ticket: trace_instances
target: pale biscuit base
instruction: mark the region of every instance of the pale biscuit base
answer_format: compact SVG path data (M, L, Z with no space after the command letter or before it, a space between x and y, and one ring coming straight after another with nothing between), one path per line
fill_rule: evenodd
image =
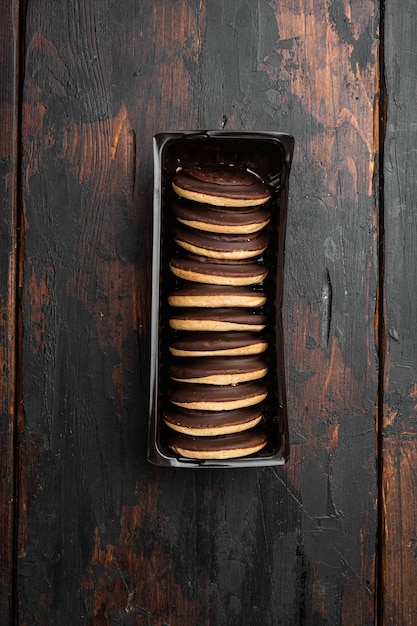
M206 451L201 450L199 451L193 451L177 446L170 446L173 451L180 456L196 459L207 460L211 459L216 460L239 458L244 456L248 456L256 453L260 451L265 447L266 443L263 442L259 444L249 448L230 450Z
M172 379L179 382L190 383L199 383L217 385L235 385L244 382L248 382L261 379L266 375L268 370L266 367L249 372L237 373L227 373L208 375L192 378L179 378L171 375Z
M266 246L252 250L247 250L237 249L226 251L228 250L217 250L199 247L184 241L174 238L177 244L186 250L195 254L204 256L215 259L233 260L237 260L254 258L261 255L266 250L267 246Z
M211 195L200 192L195 192L183 189L179 187L173 182L172 185L173 189L180 197L200 203L205 203L216 206L233 207L242 207L259 206L266 203L271 197L269 196L256 199L230 198Z
M200 319L191 319L171 318L169 321L169 326L174 330L197 331L230 332L228 331L249 331L260 332L265 329L266 324L249 324L207 319L204 320Z
M267 269L263 267L258 276L230 276L202 273L178 268L170 264L171 272L178 277L191 282L198 282L208 284L232 286L247 286L261 283L267 277Z
M193 445L192 440L188 440L180 435L175 435L168 443L171 449L177 454L184 457L196 459L229 459L252 455L260 451L266 446L267 440L266 435L262 433L256 436L248 433L241 433L234 435L226 435L222 437L214 437L207 444L206 448L204 444L204 438L200 439L203 443L197 446Z
M217 308L222 307L257 308L263 306L266 301L266 296L254 292L254 296L247 296L238 294L234 295L230 294L224 295L220 294L206 295L183 295L174 293L168 296L168 301L171 306L178 307L198 307Z
M266 392L249 397L245 397L232 400L221 401L209 400L197 400L193 402L183 402L170 400L172 403L180 407L192 409L213 411L232 410L252 406L262 402L266 398L267 394Z
M192 436L211 437L244 432L253 428L261 422L262 416L260 413L258 416L249 421L243 422L239 424L230 424L214 426L196 427L180 425L174 421L164 417L165 424L173 430L180 433Z
M266 341L262 340L258 342L250 345L226 349L210 350L188 350L175 348L172 346L168 347L173 356L193 356L197 357L202 356L241 356L256 355L265 351L268 345Z
M219 225L202 221L188 220L181 218L177 218L179 222L185 225L198 230L222 234L252 234L267 226L270 221L270 218L262 222L256 222L249 224L232 226L234 225Z
M262 417L261 416L245 424L238 426L229 426L201 429L195 429L178 426L171 423L164 419L165 424L177 432L193 436L218 436L243 432L256 426L261 421Z

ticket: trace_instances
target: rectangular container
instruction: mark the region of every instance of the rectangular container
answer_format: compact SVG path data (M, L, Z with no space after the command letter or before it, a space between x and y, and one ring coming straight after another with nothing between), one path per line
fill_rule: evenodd
M283 271L289 176L293 154L294 138L288 134L273 132L190 131L159 133L154 138L154 185L151 332L150 395L148 442L148 460L154 465L190 468L229 468L283 465L289 457L289 442L284 365L282 316ZM233 459L217 460L196 460L177 456L166 444L165 439L167 426L162 422L161 411L166 401L166 367L169 351L170 333L175 333L168 324L170 306L167 302L167 295L175 289L177 279L171 273L168 266L170 258L175 254L175 243L170 235L174 218L170 211L170 202L175 197L171 183L177 168L195 165L212 165L223 162L235 164L255 172L272 187L272 217L270 225L271 236L268 248L262 258L269 271L263 287L266 294L269 308L268 350L267 355L269 369L267 377L268 395L264 410L264 418L268 439L266 447L255 455Z

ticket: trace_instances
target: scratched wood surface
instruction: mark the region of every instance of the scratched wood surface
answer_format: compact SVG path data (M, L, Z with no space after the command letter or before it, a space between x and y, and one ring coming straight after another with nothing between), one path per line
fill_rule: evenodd
M14 504L14 446L16 402L17 398L15 347L16 334L17 258L17 181L18 159L17 150L18 136L17 132L18 124L17 88L18 78L18 21L13 2L6 1L1 8L0 31L0 198L1 209L0 230L0 386L0 497L1 501L0 516L0 624L7 624L13 608L13 564L14 526L13 522Z
M19 468L15 582L17 603L14 624L106 624L248 626L340 624L348 626L374 623L376 594L377 485L375 407L378 386L375 323L378 235L375 106L377 96L378 2L369 0L228 2L224 0L139 3L126 0L67 1L58 11L53 0L27 0L22 11L23 91L21 135L22 265L21 419L16 457ZM152 176L152 135L161 130L212 128L286 131L296 136L296 149L291 179L285 277L284 320L291 456L286 468L193 471L156 469L145 461L149 372ZM15 231L10 214L9 260ZM7 311L15 311L11 292Z
M389 0L385 4L385 58L387 97L386 137L384 151L385 308L385 321L386 353L384 358L383 437L382 493L383 521L382 535L384 550L383 572L384 576L383 623L388 625L407 626L417 623L417 518L415 500L417 489L417 430L416 426L417 394L417 348L416 321L417 317L416 274L417 261L416 248L417 232L415 210L415 199L417 195L417 173L416 169L417 125L415 84L417 80L416 53L417 6L410 0L406 0L399 11L395 3Z

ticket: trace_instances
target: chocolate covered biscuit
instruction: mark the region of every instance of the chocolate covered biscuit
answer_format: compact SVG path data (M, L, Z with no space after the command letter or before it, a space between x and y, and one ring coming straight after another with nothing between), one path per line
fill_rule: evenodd
M175 192L181 197L198 202L221 206L254 206L266 203L271 196L271 190L264 182L251 172L235 166L218 164L218 165L194 166L180 169L174 177L172 185Z
M227 307L219 308L197 308L193 307L170 312L169 325L172 329L188 331L228 332L233 331L245 331L260 332L265 329L267 321L266 315L252 312L251 310L245 309Z
M163 419L166 425L175 431L194 436L215 436L242 432L252 428L259 424L262 419L262 413L260 405L228 411L221 411L217 412L207 411L189 410L177 407L173 407L163 412Z
M267 341L254 332L191 332L180 333L176 340L173 341L169 347L171 354L182 357L191 356L195 357L204 356L229 356L250 355L263 353L267 347Z
M203 383L215 385L234 385L263 378L266 374L268 369L264 360L258 355L248 355L250 356L202 357L186 357L177 359L170 364L169 369L169 374L172 379L180 382L199 383Z
M260 283L267 277L267 269L263 263L251 260L239 260L233 261L212 259L207 257L192 254L188 254L179 257L175 257L171 259L169 266L173 274L180 278L193 282L199 282L209 284L245 286Z
M229 234L245 234L257 232L266 226L270 220L270 210L267 206L230 208L218 207L185 200L178 200L173 202L172 207L172 212L180 222L195 229L209 232Z
M254 454L264 448L267 442L266 434L263 431L254 429L243 433L219 436L220 437L191 437L186 435L176 434L170 434L168 438L168 444L177 454L188 458L201 459L228 459L237 458Z
M197 255L205 256L216 259L237 260L258 257L266 250L269 239L268 232L264 229L261 231L244 235L233 235L203 232L181 225L177 225L173 231L173 236L176 243L184 249Z
M167 393L167 397L173 404L186 408L200 410L216 411L231 410L255 405L260 403L266 398L268 391L267 385L261 381L256 381L232 385L222 386L193 383L181 383L173 384Z
M192 284L182 286L168 295L168 301L171 306L176 307L204 307L208 308L231 307L240 307L244 308L251 307L256 308L262 306L267 301L264 292L244 287L235 287L199 284Z

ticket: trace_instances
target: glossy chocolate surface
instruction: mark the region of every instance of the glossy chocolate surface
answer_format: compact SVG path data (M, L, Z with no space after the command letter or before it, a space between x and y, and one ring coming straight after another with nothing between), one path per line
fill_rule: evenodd
M266 222L270 217L270 211L269 207L263 205L259 207L241 207L238 209L221 207L184 200L175 200L172 204L172 210L174 215L180 220L199 222L206 224L233 226L244 226Z
M202 438L189 436L175 433L168 436L169 445L189 450L205 452L207 451L234 450L241 450L250 449L256 446L262 445L266 443L266 437L265 433L259 430L252 430L237 434L229 435L225 435L217 437L206 437Z
M269 186L253 174L246 170L237 166L229 165L197 165L180 170L175 176L173 181L176 186L185 190L214 196L245 200L249 198L257 199L260 198L269 198L271 194Z
M198 320L202 321L206 320L210 320L240 325L250 325L252 326L265 325L267 321L267 316L261 313L252 312L251 310L228 307L206 310L208 309L185 309L176 311L172 310L170 314L170 318L180 320Z
M200 283L196 284L192 283L182 283L180 287L171 293L170 295L192 296L218 296L225 297L230 296L231 298L244 297L254 297L258 295L262 295L262 293L254 288L247 287L204 284Z
M214 412L208 411L201 411L189 409L184 409L176 407L169 408L163 412L163 419L178 426L194 428L217 428L227 426L236 426L254 421L256 419L262 417L262 412L259 405L235 410Z
M243 383L234 386L230 385L225 386L221 386L192 383L181 383L180 382L171 385L167 393L167 398L173 402L192 402L199 401L226 402L246 398L252 398L256 396L267 394L268 390L266 383L262 382L253 382Z
M190 379L214 375L243 374L253 372L267 368L265 361L259 356L239 356L235 357L231 356L229 357L180 357L174 360L169 367L169 375L175 379Z
M237 251L249 251L264 250L268 244L269 238L269 233L265 230L245 235L220 234L208 233L189 228L186 226L175 226L173 232L174 239L180 244L183 242L199 248L216 251L232 252Z
M264 274L268 271L262 263L244 260L240 260L232 262L228 261L211 259L210 258L197 255L190 254L171 259L170 265L179 270L223 277L256 277Z
M257 333L241 332L236 331L227 333L221 332L182 332L171 345L172 347L180 350L197 351L207 351L226 350L236 348L240 348L249 347L261 343L265 343L265 340L261 339Z

